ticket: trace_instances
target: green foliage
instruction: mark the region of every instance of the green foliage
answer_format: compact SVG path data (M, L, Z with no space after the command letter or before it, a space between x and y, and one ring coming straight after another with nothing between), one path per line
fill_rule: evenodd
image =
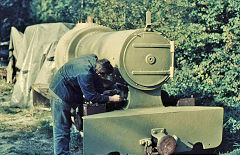
M176 70L175 78L173 82L168 86L168 92L173 95L181 94L183 98L184 97L193 95L196 97L200 97L200 99L208 99L214 102L215 105L222 106L228 106L237 107L239 106L240 96L239 97L240 79L239 73L240 71L239 64L240 54L231 54L219 51L219 52L209 55L209 59L202 62L198 65L190 65L186 66L184 61L182 61L183 66L180 70Z
M79 20L81 11L81 1L75 0L55 0L51 1L47 0L33 0L31 4L32 13L33 17L34 18L36 23L51 22L63 22L61 21L68 22L75 22L75 23Z
M239 148L233 151L228 153L220 154L221 155L239 155L240 153L240 149Z
M29 15L30 13L29 6L32 0L2 0L4 1L0 1L0 42L9 40L10 28L13 26L22 31L26 28L25 27L31 23L32 23L32 21Z
M94 16L99 24L107 26L117 30L128 29L143 27L145 23L145 15L146 9L144 6L147 1L138 0L134 1L122 0L124 1L110 0L112 1L104 0L99 0L95 2L95 3L97 7L94 7L93 11L92 12L92 16Z

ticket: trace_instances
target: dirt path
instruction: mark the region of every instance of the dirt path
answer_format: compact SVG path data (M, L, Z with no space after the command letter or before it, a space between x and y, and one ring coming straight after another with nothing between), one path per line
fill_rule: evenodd
M29 109L11 108L10 105L10 96L0 96L0 154L53 154L52 124L51 115L50 109L41 109L37 108L33 109ZM70 144L71 152L75 154L82 154L82 140L78 132L73 132L71 135L71 139L72 139Z

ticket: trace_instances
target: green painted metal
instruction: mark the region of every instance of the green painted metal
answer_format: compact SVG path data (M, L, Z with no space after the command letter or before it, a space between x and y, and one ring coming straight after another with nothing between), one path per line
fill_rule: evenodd
M169 77L170 73L170 67L173 67L172 56L170 49L171 44L169 40L164 37L158 32L145 32L144 29L133 30L119 31L114 31L108 28L94 24L89 24L89 27L87 27L87 23L84 23L84 27L79 24L80 28L77 26L72 30L67 33L60 41L57 48L56 53L56 63L58 68L72 58L85 54L94 53L100 58L106 58L110 60L113 66L118 68L121 75L128 84L132 87L143 90L152 90L160 87L162 83L166 81Z
M158 107L162 107L163 105L161 97L161 90L160 88L152 90L142 90L136 89L132 87L129 87L128 99L128 103L129 103L126 108L127 109L141 108Z
M151 138L151 130L154 128L165 128L169 136L170 135L176 135L178 138L176 152L189 151L194 143L201 142L205 149L217 147L221 143L222 135L223 113L223 109L218 107L203 107L195 106L193 107L186 107L148 108L130 109L121 111L117 111L89 116L84 117L84 155L96 154L106 154L110 152L117 151L123 154L144 154L144 147L138 142L142 139L147 138Z
M55 54L56 65L58 69L65 63L71 59L79 56L83 54L95 54L100 58L107 58L111 63L119 72L122 79L128 84L129 90L127 101L128 103L125 110L93 115L84 117L84 154L106 154L113 151L117 151L123 154L143 154L144 147L139 144L139 140L151 138L151 130L155 128L165 128L169 135L176 135L178 138L176 152L189 151L196 142L201 142L205 148L212 148L217 146L221 143L222 135L223 113L223 108L215 107L164 107L161 98L161 87L164 82L173 77L174 67L174 42L170 41L158 32L152 31L151 27L151 22L147 19L148 25L143 29L120 31L115 31L106 27L91 23L81 23L64 35L59 42Z
M76 27L64 35L60 40L55 53L57 69L69 60L80 55L94 53L100 58L105 58L109 59L112 65L120 72L121 76L129 85L129 100L127 108L137 108L150 107L154 105L158 106L162 106L160 86L169 79L173 73L174 59L174 44L158 32L147 32L143 29L120 31L114 31L109 28L91 23L83 23L76 26ZM144 96L144 100L149 102L142 102L143 100L136 96L136 92L142 93L138 90L142 90ZM159 96L154 96L150 94L156 94Z
M96 31L100 31L105 32L112 31L111 29L97 24L91 23L78 23L73 29L69 31L65 34L63 36L59 41L55 52L55 62L56 66L58 69L68 61L71 59L76 57L75 53L76 49L76 46L81 38L80 36L84 37L83 36L83 32L93 33Z

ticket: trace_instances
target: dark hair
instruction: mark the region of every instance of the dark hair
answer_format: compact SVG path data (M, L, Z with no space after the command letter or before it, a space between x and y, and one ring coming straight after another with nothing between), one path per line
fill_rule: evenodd
M101 60L97 60L95 64L96 71L100 73L101 74L111 74L113 71L113 67L110 63L109 60L105 59L99 59Z

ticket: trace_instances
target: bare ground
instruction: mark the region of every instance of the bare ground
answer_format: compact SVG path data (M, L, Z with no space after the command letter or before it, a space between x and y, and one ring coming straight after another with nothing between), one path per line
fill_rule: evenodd
M53 154L53 149L52 126L52 121L50 108L41 109L43 108L26 109L14 108L10 107L10 99L11 95L7 95L1 96L0 94L0 154ZM71 153L78 154L82 154L82 139L79 133L73 131L71 135L71 144L70 142Z

